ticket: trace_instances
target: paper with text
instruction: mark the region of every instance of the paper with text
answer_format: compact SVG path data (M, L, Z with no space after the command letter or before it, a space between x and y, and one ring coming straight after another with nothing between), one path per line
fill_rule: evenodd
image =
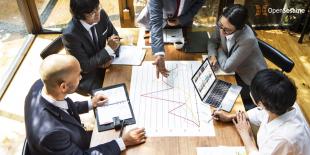
M101 90L94 93L97 94L102 94L108 97L108 102L103 105L104 106L98 107L97 106L97 111L98 115L99 125L106 124L113 122L113 117L115 117L119 116L119 119L123 120L126 119L132 118L131 112L130 109L124 87L118 87L109 89L105 90Z

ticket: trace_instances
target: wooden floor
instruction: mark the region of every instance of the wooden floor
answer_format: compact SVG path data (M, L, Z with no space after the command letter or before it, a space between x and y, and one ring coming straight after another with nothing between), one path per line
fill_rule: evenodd
M309 36L305 37L303 44L297 44L298 37L294 37L294 36L285 31L275 30L269 30L267 31L258 31L258 38L259 38L268 43L285 54L295 62L295 66L291 72L287 74L287 75L294 80L298 90L296 91L298 92L297 103L299 104L307 119L308 123L310 122L310 43ZM268 62L268 66L272 68L277 68L272 64Z

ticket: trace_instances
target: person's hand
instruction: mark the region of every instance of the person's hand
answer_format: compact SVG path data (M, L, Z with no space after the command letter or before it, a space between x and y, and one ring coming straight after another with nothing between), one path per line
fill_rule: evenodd
M144 143L146 141L145 130L144 128L136 128L132 129L125 134L124 135L122 138L124 142L125 145L127 146L138 145L136 144Z
M120 37L114 34L112 36L108 38L108 42L107 40L109 46L115 51L120 45Z
M102 94L96 94L91 100L92 104L94 108L102 106L108 101L108 97Z
M227 113L221 110L220 111L216 110L214 112L213 110L212 116L214 120L225 122L229 122L233 120L232 119L234 118L234 115L232 114Z
M170 26L174 27L180 25L179 19L177 18L171 18L167 19L167 24Z
M211 56L209 57L209 61L211 65L211 66L215 66L217 62L217 60L216 56Z
M155 58L155 62L154 60L153 65L156 65L156 75L158 79L159 77L159 73L161 73L164 77L168 77L169 73L170 72L166 69L165 64L165 60L164 56L160 55L157 55Z
M105 68L107 68L111 65L112 61L113 60L110 60L104 64L103 65L102 67Z
M238 113L237 111L236 118L231 120L233 121L233 122L238 132L242 139L253 139L251 138L252 136L252 132L250 124L247 119L246 115L244 111L239 111Z

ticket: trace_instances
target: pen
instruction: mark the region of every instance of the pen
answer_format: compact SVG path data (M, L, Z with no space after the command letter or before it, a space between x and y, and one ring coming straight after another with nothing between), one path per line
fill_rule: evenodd
M125 123L124 124L125 120L123 120L122 123L120 132L119 136L121 139L123 131Z
M216 109L212 114L211 116L213 116L214 113L221 110L222 106L221 104L220 106L216 108ZM212 119L213 121L213 117L211 117L208 121L208 124Z

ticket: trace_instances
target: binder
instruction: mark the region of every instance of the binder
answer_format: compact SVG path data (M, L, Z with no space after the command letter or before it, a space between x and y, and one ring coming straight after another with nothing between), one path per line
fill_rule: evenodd
M99 132L113 129L117 130L121 128L121 124L129 125L137 123L136 122L132 108L128 94L126 87L126 86L123 82L122 84L118 84L98 89L93 90L92 92L92 96L93 96L97 93L102 93L107 96L109 100L106 104L101 107L98 107L94 109L98 130ZM130 109L124 109L124 108L114 111L112 111L111 115L107 116L106 115L110 112L103 114L101 114L102 111L111 109L114 110L120 107L125 107ZM123 114L121 110L126 110L127 114L129 114L130 112L131 117L122 120ZM104 117L109 119L111 116L111 122L102 123L102 118ZM113 102L120 99L118 98L126 98L126 100L115 102ZM117 96L117 94L126 95L121 97ZM109 94L109 93L113 92L117 91L115 95L115 93Z

